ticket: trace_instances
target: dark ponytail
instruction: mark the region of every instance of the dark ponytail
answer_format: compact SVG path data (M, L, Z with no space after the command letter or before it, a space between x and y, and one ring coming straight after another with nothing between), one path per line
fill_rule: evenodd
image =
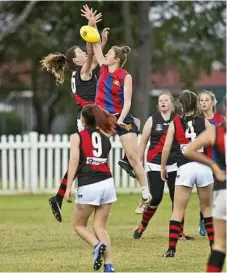
M192 114L193 118L192 122L194 125L195 121L195 117L197 116L198 109L197 106L197 95L193 92L189 90L184 90L180 93L179 100L181 104L182 110L182 114L183 118L182 119L183 123L186 128L188 127L187 116L186 118L187 113L192 112L194 113Z

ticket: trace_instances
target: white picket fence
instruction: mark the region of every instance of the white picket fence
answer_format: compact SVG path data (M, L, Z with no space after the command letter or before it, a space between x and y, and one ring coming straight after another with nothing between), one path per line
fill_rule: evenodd
M56 192L60 184L62 178L68 168L69 152L70 143L69 142L69 135L39 135L35 132L32 132L26 135L8 136L2 135L0 143L0 161L1 166L0 177L0 194L34 193L52 193ZM111 140L112 144L112 149L110 155L110 162L111 170L114 176L115 185L118 192L138 192L139 190L137 181L129 177L126 172L121 169L117 163L124 153L118 137L116 137Z

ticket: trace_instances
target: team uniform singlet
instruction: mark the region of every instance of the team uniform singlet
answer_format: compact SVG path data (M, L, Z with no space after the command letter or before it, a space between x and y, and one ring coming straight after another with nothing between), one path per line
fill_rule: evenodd
M86 127L83 131L79 132L80 140L80 156L78 168L77 172L78 182L78 187L96 183L107 179L112 177L108 163L108 156L111 149L111 144L109 138L101 133L98 129L86 129Z
M80 76L80 74L82 67L78 66L75 71L73 71L71 79L71 88L73 93L74 99L78 107L78 112L80 112L82 108L86 105L95 103L96 90L97 78L93 71L92 76L90 80L86 81L83 81Z
M173 120L174 121L175 131L174 141L178 146L178 156L177 163L178 167L179 167L192 161L189 160L189 159L184 156L184 150L188 143L192 141L200 134L206 129L205 123L205 119L201 117L196 116L196 117L191 116L185 117L181 117L177 115L176 115ZM203 152L204 148L200 151Z
M150 169L156 171L160 171L161 169L161 158L162 152L164 145L168 129L170 123L173 119L175 115L172 115L168 121L164 120L160 112L156 112L152 117L152 124L149 148L147 154L147 162ZM167 171L176 171L177 169L177 147L175 143L173 143L167 162Z

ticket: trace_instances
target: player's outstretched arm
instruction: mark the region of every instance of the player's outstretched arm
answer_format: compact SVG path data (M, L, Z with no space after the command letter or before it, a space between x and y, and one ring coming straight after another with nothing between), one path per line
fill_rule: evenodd
M84 75L85 76L90 75L92 71L95 67L93 64L94 62L94 54L93 49L91 44L87 43L86 42L87 54L87 58L83 66L82 65L81 73L82 79ZM88 21L88 25L95 27L96 27L96 24L102 20L102 13L96 14L98 12L95 10L94 12L92 8L90 10L89 8L86 4L85 6L84 4L83 9L81 9L81 16L85 17ZM97 67L97 63L96 61L96 65Z
M149 117L144 126L143 130L139 144L139 157L140 161L142 161L144 156L147 145L148 142L151 134L151 131L153 122L153 118L151 117Z
M210 146L214 146L216 135L216 131L215 127L210 127L198 136L195 140L188 144L185 150L184 155L194 161L197 161L208 166L212 168L214 174L217 178L217 179L221 181L225 181L226 179L226 172L220 169L220 168L217 163L202 153L198 152L202 147Z
M98 43L94 43L92 44L95 56L98 63L100 67L101 67L101 66L106 64L106 61L102 51L101 45L98 41Z
M109 32L110 28L104 28L102 32L101 39L102 39L101 46L102 52L108 40ZM96 56L93 57L92 66L92 70L93 70L97 67L98 63Z
M129 112L130 108L131 108L132 92L132 76L129 74L128 73L125 77L124 82L124 103L122 111L120 117L118 119L117 123L118 125L122 125L124 121L124 120Z
M97 15L96 16L97 10L93 11L93 9L88 7L88 5L83 5L83 9L81 9L81 16L85 17L88 21L88 25L89 25L97 29L97 23L101 21L102 20L101 16L103 15L100 13ZM108 40L109 30L111 29L107 28L104 28L102 32L101 39L101 49L103 50ZM93 70L97 67L98 63L96 56L92 56L91 70ZM93 52L92 44L87 43L87 52ZM89 60L90 62L90 59Z

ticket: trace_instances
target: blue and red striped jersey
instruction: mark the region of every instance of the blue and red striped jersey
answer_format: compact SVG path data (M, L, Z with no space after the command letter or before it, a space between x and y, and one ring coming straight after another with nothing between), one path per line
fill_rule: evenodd
M121 68L116 69L113 73L108 72L108 67L104 65L102 65L100 69L100 73L96 88L96 97L95 102L100 106L107 111L112 114L119 113L122 111L124 103L124 81L125 77L128 73L125 69Z

